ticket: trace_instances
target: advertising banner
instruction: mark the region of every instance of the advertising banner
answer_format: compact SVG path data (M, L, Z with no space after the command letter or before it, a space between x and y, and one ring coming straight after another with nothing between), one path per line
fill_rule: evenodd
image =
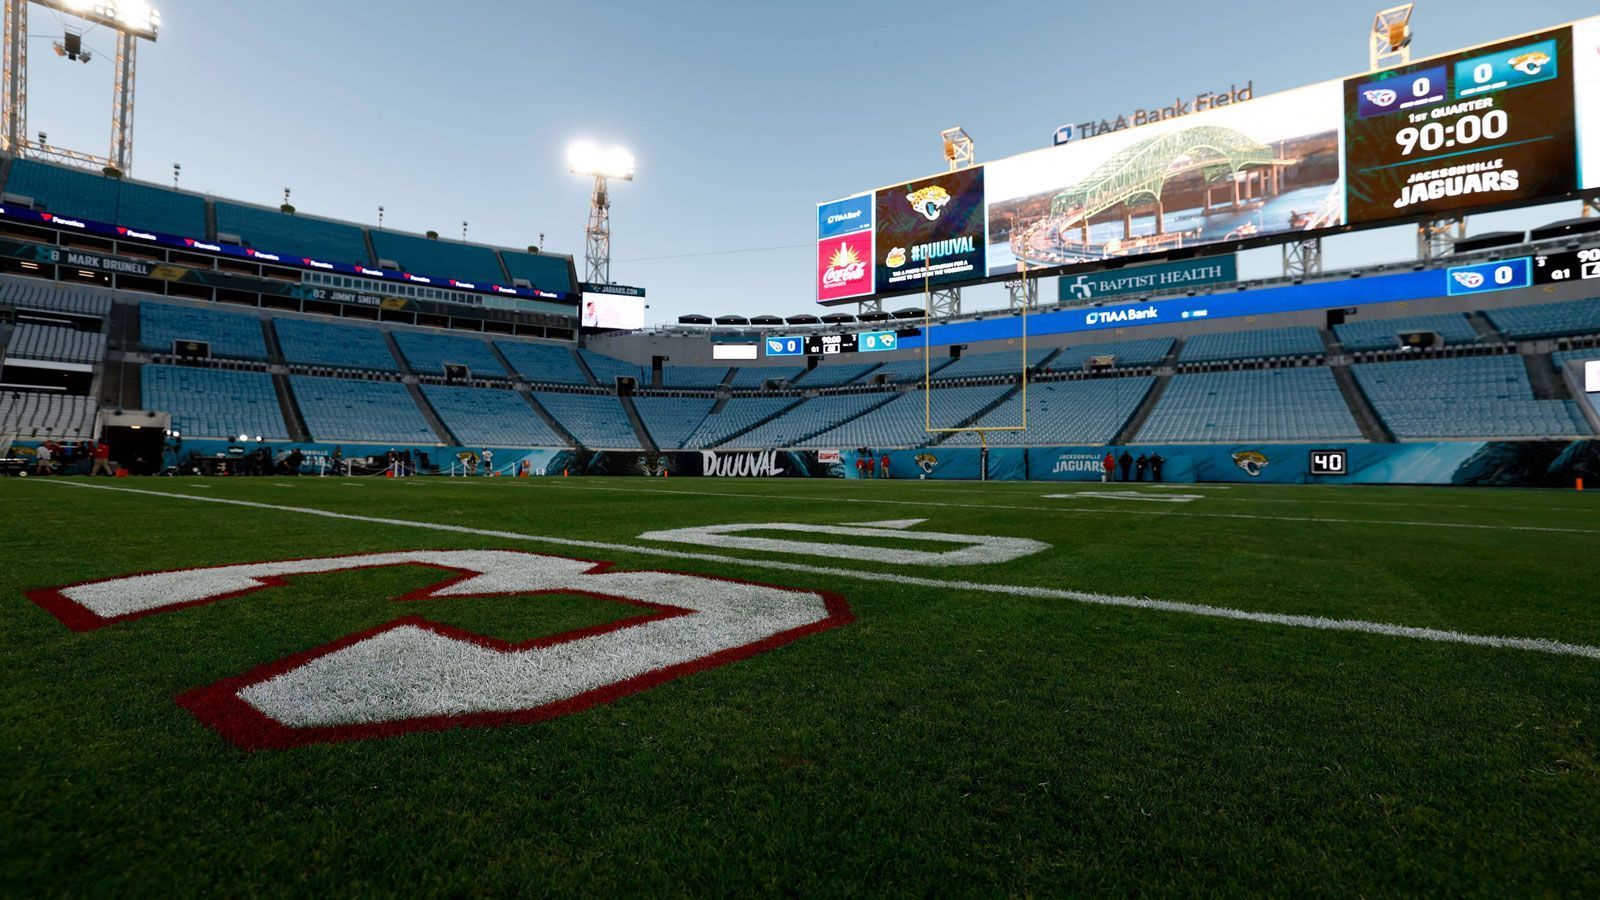
M1594 17L1575 23L1572 28L1573 45L1575 106L1579 136L1579 183L1585 188L1600 189L1600 17Z
M816 296L819 303L872 294L875 289L873 262L874 197L871 192L818 205L818 228Z
M935 286L981 278L985 270L984 167L972 167L877 191L875 201L876 289L881 293L921 290L927 283Z
M1020 259L1033 269L1169 251L1182 248L1332 227L1343 223L1343 183L1340 160L1341 84L1332 81L1019 155L987 164L988 244L988 274L1015 273Z
M1238 277L1236 255L1220 256L1078 274L1074 276L1062 276L1058 279L1059 301L1065 304L1090 302L1108 297L1171 291L1212 284L1234 282Z
M1345 152L1349 184L1349 221L1358 225L1395 217L1451 212L1472 207L1555 196L1577 188L1571 28L1561 28L1530 37L1483 47L1344 81Z

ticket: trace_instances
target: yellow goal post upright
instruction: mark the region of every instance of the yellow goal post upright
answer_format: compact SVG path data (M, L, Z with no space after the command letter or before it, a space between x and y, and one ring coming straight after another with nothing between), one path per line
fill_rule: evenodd
M1029 304L1025 300L1020 306L1020 378L1021 422L1016 425L972 425L961 427L934 427L931 418L931 397L932 303L931 276L925 275L925 299L922 353L924 360L924 378L923 382L925 433L938 434L977 432L982 450L987 451L987 432L1027 432L1027 395L1029 380L1028 347L1028 324ZM1029 277L1026 262L1019 260L1018 275L1021 282L1021 297L1028 298L1027 281Z

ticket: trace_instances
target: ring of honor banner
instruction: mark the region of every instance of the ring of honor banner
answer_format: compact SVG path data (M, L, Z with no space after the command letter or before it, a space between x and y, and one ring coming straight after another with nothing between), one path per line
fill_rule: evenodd
M1571 29L1564 28L1345 81L1345 152L1348 165L1348 212L1352 223L1364 224L1402 216L1446 213L1468 208L1561 195L1576 188L1577 161Z

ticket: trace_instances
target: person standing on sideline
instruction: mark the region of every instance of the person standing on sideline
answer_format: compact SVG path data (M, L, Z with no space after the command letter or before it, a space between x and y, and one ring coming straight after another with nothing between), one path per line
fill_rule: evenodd
M36 460L35 475L52 475L52 464L53 450L51 442L47 440L36 447L35 452Z
M867 473L868 480L876 478L876 458L869 449L866 457Z
M1130 479L1130 470L1134 460L1131 454L1125 449L1118 460L1120 465L1121 475L1121 481L1126 482Z
M1103 472L1102 473L1102 482L1107 483L1112 480L1115 467L1115 459L1112 452L1108 450L1105 455L1102 461Z
M1135 462L1136 476L1136 481L1144 482L1148 463L1148 457L1142 452L1137 458Z
M93 463L90 472L91 476L99 475L103 473L108 476L114 476L114 470L109 459L111 450L107 441L102 440L97 443L92 452Z
M865 468L866 464L864 452L858 450L855 465L858 480L865 477Z
M1165 461L1158 452L1152 452L1149 460L1152 476L1152 481L1157 482L1162 482L1162 467Z
M494 476L493 461L493 454L492 450L488 448L484 448L481 455L484 463L484 472L485 476Z
M886 451L881 457L880 464L880 477L886 479L890 478L890 457Z

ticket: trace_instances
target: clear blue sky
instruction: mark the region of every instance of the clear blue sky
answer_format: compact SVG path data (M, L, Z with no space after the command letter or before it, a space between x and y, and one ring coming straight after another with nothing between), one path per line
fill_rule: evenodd
M458 236L466 219L471 239L522 247L546 234L546 249L580 255L589 184L565 171L564 146L577 136L624 144L638 157L639 180L615 188L613 280L649 288L652 323L690 312L795 313L813 308L815 202L939 171L938 131L959 123L974 136L980 161L1045 146L1054 127L1253 79L1258 94L1358 72L1366 66L1364 35L1380 0L1327 0L1317 3L1023 3L718 1L501 2L155 0L166 25L158 45L141 47L134 175L170 183L171 163L182 162L184 187L275 205L288 185L300 210L372 223L383 204L386 226ZM109 135L112 42L103 30L85 36L99 57L87 67L57 59L48 48L56 17L35 6L31 16L30 132L47 131L53 144L104 151ZM1414 24L1421 56L1599 13L1593 0L1421 0ZM1330 267L1410 253L1410 230L1342 238L1327 248ZM1475 220L1474 230L1540 223L1573 212L1571 206ZM1245 263L1247 275L1275 271L1277 251L1255 251ZM1002 302L992 286L969 295L968 307Z

